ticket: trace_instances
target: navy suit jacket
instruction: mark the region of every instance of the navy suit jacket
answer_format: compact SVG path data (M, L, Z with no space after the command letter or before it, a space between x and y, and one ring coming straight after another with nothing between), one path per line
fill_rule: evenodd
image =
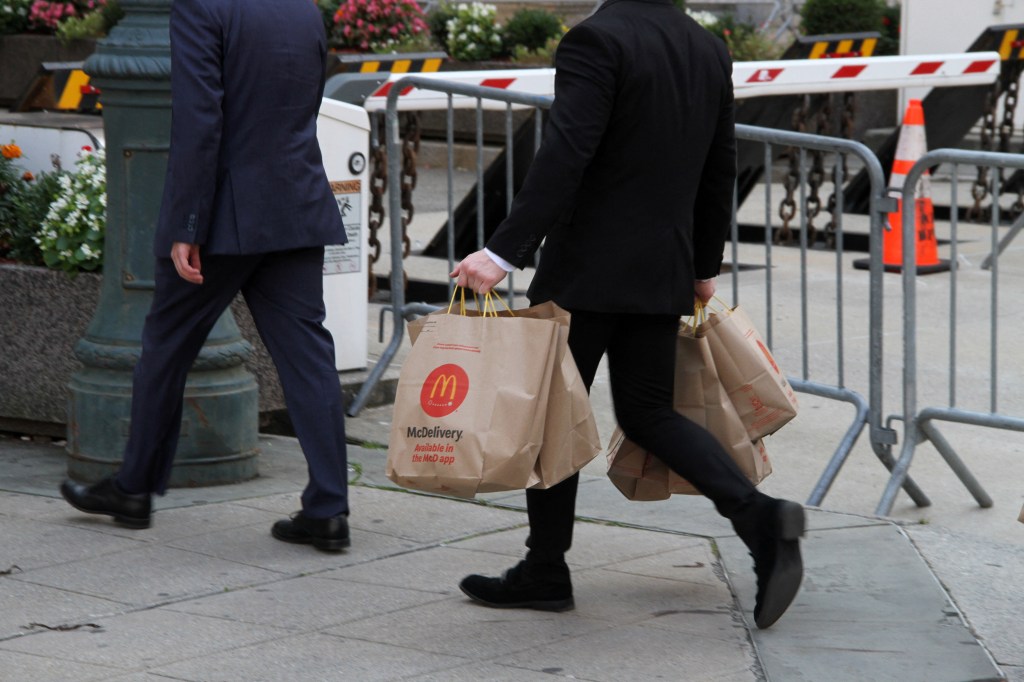
M340 214L324 171L316 133L316 120L324 89L326 38L321 15L313 0L173 0L170 22L171 54L172 131L166 179L154 246L155 256L168 257L172 242L196 243L208 254L251 254L344 243L346 238Z
M518 268L530 263L542 239L547 237L529 294L532 301L553 300L566 309L676 315L693 313L694 281L718 275L730 222L733 187L736 173L731 62L724 44L666 0L608 0L597 12L570 30L562 39L556 53L555 97L541 146L507 217L487 242L488 248Z

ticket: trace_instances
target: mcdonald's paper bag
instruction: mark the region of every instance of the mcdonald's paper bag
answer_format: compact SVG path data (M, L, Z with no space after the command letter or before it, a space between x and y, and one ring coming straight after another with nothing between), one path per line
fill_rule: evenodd
M625 437L621 429L617 427L613 433L608 450L608 476L617 489L628 499L635 501L655 501L667 499L673 494L697 495L701 494L692 484L669 468L665 463ZM750 443L755 456L763 461L770 474L770 467L762 440Z
M719 378L752 440L774 433L796 416L798 411L797 396L748 316L740 306L725 311L712 313L697 329L697 334L708 339Z
M445 314L427 316L401 370L395 400L386 468L388 478L405 487L472 498L476 493L526 488L539 482L535 470L542 439L556 346L559 336L557 321L522 318L481 318Z
M719 381L715 363L706 338L695 336L688 326L682 324L677 339L676 367L674 381L673 405L675 410L711 433L748 478L756 485L772 472L762 440L751 441L736 411ZM694 486L669 468L658 458L631 441L617 428L610 441L608 452L608 476L616 487L629 499L643 501L667 499L671 494L701 494Z
M556 321L559 330L554 355L554 360L541 448L535 469L537 482L529 487L546 488L561 482L581 469L603 450L587 391L568 346L568 333L571 315L552 301L527 308L501 311L498 316ZM414 343L427 319L433 315L409 322L410 337ZM467 311L466 315L479 316L479 311Z

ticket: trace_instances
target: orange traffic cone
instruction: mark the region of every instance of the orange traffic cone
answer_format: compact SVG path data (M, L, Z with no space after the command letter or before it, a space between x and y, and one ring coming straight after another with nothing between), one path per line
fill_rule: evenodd
M902 232L903 218L902 193L907 173L927 151L924 115L921 100L911 99L908 104L900 131L895 158L889 184L889 194L898 200L897 211L888 215L888 227L883 234L883 265L887 272L900 272L903 265L903 241ZM920 178L915 193L914 207L915 221L916 267L919 273L924 274L949 270L949 262L939 260L934 225L934 209L931 196L930 173L926 171Z

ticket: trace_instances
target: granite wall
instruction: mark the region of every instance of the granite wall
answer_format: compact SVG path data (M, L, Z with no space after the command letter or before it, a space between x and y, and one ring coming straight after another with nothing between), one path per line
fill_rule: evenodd
M62 272L44 268L0 263L0 429L22 433L61 436L65 431L69 379L81 366L73 353L74 344L83 336L99 300L101 275L82 273L73 278ZM239 297L233 304L232 308L242 334L253 346L253 351L246 363L247 369L256 376L259 387L259 402L262 421L270 420L284 410L284 402L277 376L269 355L259 338L244 302Z

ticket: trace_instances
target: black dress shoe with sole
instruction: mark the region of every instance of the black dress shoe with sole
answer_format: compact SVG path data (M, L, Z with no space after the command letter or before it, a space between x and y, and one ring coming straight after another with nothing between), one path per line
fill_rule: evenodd
M574 608L574 602L568 569L553 571L559 575L537 575L542 572L532 568L525 562L521 562L514 567L508 570L500 577L488 577L480 575L469 575L460 582L461 591L475 602L493 608L522 608L556 612L567 611Z
M274 538L286 542L300 544L310 544L321 551L339 551L350 546L350 535L346 515L340 515L324 519L307 518L301 511L292 515L290 519L280 520L273 525L271 533Z
M758 551L752 552L754 560L758 586L754 614L755 623L759 629L766 629L775 623L789 607L798 592L803 576L803 568L799 539L804 534L805 520L804 509L800 504L785 500L774 500L769 514L767 536L760 539Z
M149 528L151 524L152 496L148 493L133 494L123 492L118 486L113 475L90 486L83 485L70 480L65 480L60 487L61 494L70 505L82 512L112 516L115 522L130 528L137 529Z

